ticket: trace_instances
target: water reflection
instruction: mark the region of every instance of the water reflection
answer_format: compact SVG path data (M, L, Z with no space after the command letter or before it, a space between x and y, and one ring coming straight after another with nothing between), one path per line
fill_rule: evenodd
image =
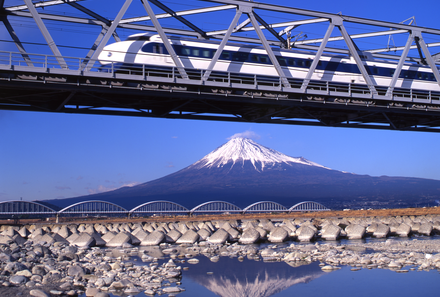
M325 274L320 268L318 262L308 264L295 267L295 265L290 266L284 262L277 262L265 263L246 259L240 263L236 258L220 257L219 261L214 263L205 257L199 257L200 262L196 265L191 265L189 270L184 272L184 276L205 287L219 296L226 297L235 297L239 296L256 297L267 297L278 293L294 285L302 283L307 283Z

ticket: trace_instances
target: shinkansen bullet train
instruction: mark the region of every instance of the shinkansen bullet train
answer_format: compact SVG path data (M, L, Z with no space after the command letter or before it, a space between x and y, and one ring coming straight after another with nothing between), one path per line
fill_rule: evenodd
M173 67L174 63L167 51L159 35L137 34L130 36L124 41L105 46L99 57L100 62L104 68L112 66L114 70L121 69L128 69L134 65L146 64L150 68L160 68ZM266 52L263 47L238 44L227 43L218 60L213 70L252 75L256 74L271 77L279 77ZM347 55L323 54L311 79L319 81L329 81L343 83L353 83L364 84L365 82L353 58ZM170 37L170 41L175 51L185 68L194 69L207 69L219 45L217 42L186 38L176 38ZM287 78L298 79L304 79L316 54L312 52L292 49L273 49L277 59ZM395 87L400 88L409 88L423 90L440 91L440 87L429 67L413 63L405 63ZM397 65L397 61L382 59L374 59L370 54L366 61L367 71L378 86L388 87Z

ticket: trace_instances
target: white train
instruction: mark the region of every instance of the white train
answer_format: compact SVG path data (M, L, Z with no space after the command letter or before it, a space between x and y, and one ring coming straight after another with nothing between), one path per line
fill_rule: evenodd
M173 67L174 63L167 51L159 35L141 34L130 35L127 40L107 45L99 56L100 63L106 68L113 63L114 69L130 68L137 64L145 64L155 68ZM220 57L213 70L252 75L256 74L273 77L279 76L263 47L246 45L235 43L227 43ZM352 57L344 55L328 54L323 54L311 79L318 81L329 81L343 83L352 83L363 84L365 81ZM207 41L195 39L170 37L170 42L184 67L194 69L206 69L219 46L219 42ZM440 91L440 87L435 78L430 67L409 62L404 64L402 71L395 87L398 88ZM286 76L293 79L304 79L315 56L313 52L299 50L273 49L276 56ZM366 68L372 78L378 86L388 87L397 65L397 61L382 59L374 59L369 55Z

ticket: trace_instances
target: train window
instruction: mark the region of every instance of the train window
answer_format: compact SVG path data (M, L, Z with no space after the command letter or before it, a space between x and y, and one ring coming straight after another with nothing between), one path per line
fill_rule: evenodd
M251 54L250 57L250 61L253 62L258 62L259 61L258 57L259 56L255 54Z
M234 52L232 55L232 60L235 61L239 61L243 62L248 60L249 53L248 55L248 53Z
M186 56L190 56L191 52L190 48L186 47L183 47L182 50L182 55Z
M286 58L282 57L277 57L278 63L279 61L280 66L287 66L287 63Z
M231 53L226 51L223 51L221 55L221 59L226 60L230 60L231 58Z
M269 60L268 56L264 55L260 55L259 58L260 62L263 63L268 63L269 61Z
M149 43L147 44L142 47L142 51L145 52L151 52L153 51L153 47L151 43Z
M206 49L202 51L202 56L206 58L212 58L213 56L211 50L208 50Z
M200 49L194 48L193 48L192 52L193 56L197 56L196 57L200 56Z
M160 44L155 44L153 48L153 52L156 53L161 54L164 52L160 49L162 49Z

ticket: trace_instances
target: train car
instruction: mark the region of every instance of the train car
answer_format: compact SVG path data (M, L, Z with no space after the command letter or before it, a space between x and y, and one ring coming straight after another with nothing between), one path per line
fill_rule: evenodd
M144 64L151 68L163 69L175 66L159 35L141 34L130 35L125 41L113 43L105 47L98 58L103 67L113 66L116 70ZM260 46L245 45L237 43L227 43L212 71L228 72L249 75L255 74L278 78L279 76L264 48ZM353 57L346 55L329 54L327 53L322 55L311 79L317 81L328 81L342 83L366 84L358 68ZM186 38L170 37L170 43L185 68L201 70L207 69L220 43L218 42ZM430 67L410 62L405 62L395 88L416 89L429 91L440 91L440 87ZM291 49L272 49L286 77L290 79L304 79L316 54L310 51ZM397 66L397 61L373 58L372 54L364 53L362 55L367 71L378 86L388 87Z

